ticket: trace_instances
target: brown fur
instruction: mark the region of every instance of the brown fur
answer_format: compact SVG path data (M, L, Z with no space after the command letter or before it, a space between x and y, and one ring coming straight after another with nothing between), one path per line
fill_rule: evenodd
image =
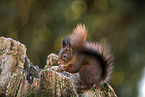
M78 89L78 92L83 92L86 90L90 89L95 85L101 85L107 81L109 80L111 72L112 72L112 67L113 59L111 54L97 43L87 42L86 39L87 35L87 31L85 27L85 25L80 25L82 24L78 25L77 26L73 31L73 32L68 39L68 36L67 38L64 44L65 44L61 50L59 54L59 61L63 62L67 65L60 67L61 72L62 71L66 71L71 73L75 73L79 72L80 82L81 80L82 85L83 86ZM67 59L62 57L65 53L66 54L68 55ZM69 47L69 51L67 52L66 52L68 49Z

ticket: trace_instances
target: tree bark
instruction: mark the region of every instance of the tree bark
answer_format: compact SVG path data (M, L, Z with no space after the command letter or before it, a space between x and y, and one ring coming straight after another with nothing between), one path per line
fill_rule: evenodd
M33 66L33 65L28 58L26 54L26 46L17 41L14 40L10 38L0 37L0 96L6 96L11 97L9 96L16 97L30 96L55 97L60 97L60 96L64 97L68 96L79 97L79 96L84 97L117 97L113 89L109 84L110 83L105 83L104 86L97 86L90 90L83 93L84 94L79 95L76 91L77 87L76 83L79 79L77 74L72 74L65 72L57 72L57 67L58 69L59 64L57 64L57 60L58 56L57 55L52 53L53 54L48 55L47 62L45 63L47 63L44 69L39 69L39 67L37 66Z

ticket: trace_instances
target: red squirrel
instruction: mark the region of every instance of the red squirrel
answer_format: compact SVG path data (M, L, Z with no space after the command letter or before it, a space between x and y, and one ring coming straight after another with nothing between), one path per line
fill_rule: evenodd
M79 73L79 75L80 81L82 86L78 89L78 92L81 93L92 88L95 85L102 85L109 80L112 71L113 63L113 58L111 54L106 50L101 47L96 41L95 43L86 41L87 35L87 31L85 27L85 25L82 25L80 24L74 29L72 34L63 39L62 44L63 44L63 48L61 49L59 53L58 60L59 64L65 64L58 69L61 71L65 71L71 73Z

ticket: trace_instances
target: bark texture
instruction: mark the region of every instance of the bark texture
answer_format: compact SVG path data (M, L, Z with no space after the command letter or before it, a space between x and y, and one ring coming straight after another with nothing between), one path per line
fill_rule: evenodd
M39 67L37 66L33 66L33 65L28 58L26 54L26 46L17 41L14 40L10 38L0 37L0 96L15 97L28 97L32 96L47 97L68 97L66 96L72 97L70 96L77 97L117 97L113 89L108 83L104 84L104 86L100 87L101 86L97 86L90 90L83 93L84 94L78 95L76 91L77 87L76 83L79 79L77 74L72 74L65 72L57 72L57 67L58 69L59 64L57 64L57 60L58 56L57 55L52 53L53 54L48 55L47 61L44 69L39 69Z

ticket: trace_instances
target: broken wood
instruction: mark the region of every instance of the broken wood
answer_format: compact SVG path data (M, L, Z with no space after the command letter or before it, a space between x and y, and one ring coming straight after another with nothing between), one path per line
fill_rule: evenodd
M7 97L13 96L17 97L26 96L40 96L44 97L47 96L51 97L60 96L64 97L68 96L79 97L79 96L86 97L117 97L113 89L109 84L110 83L105 83L104 86L97 86L90 90L83 93L84 94L79 95L76 91L77 87L76 83L79 79L77 74L72 74L65 72L57 72L57 69L59 65L57 62L58 55L51 53L53 54L48 55L46 64L44 68L45 69L39 69L39 67L32 64L28 58L26 54L26 46L21 43L10 38L0 37L0 96L9 96Z

